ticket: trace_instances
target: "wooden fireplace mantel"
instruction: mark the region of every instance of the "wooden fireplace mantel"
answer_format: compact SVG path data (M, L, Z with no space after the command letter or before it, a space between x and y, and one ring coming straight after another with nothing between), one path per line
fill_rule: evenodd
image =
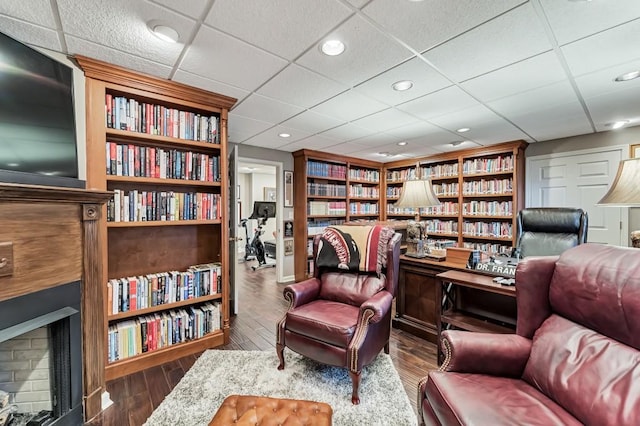
M101 206L111 197L111 193L106 191L0 183L0 276L0 301L77 281L82 281L83 388L84 420L90 420L101 411L101 398L105 387L104 370L105 361L104 306L101 278L102 268L98 222L102 212Z

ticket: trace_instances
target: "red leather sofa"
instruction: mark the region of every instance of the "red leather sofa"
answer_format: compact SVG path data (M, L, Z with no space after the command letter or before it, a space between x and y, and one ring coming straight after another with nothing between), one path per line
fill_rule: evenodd
M418 404L421 424L446 425L640 425L640 249L590 244L582 244L554 257L529 257L519 263L516 274L516 287L518 314L516 334L500 335L449 330L443 333L442 343L446 357L440 370L432 372L419 383Z

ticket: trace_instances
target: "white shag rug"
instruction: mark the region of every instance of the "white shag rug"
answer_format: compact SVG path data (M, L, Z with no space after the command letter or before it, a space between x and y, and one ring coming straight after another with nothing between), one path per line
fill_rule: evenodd
M252 395L317 401L327 403L333 408L333 425L400 426L417 425L417 419L401 381L389 355L381 353L373 363L363 369L360 384L360 405L351 404L351 381L346 369L320 364L285 349L285 370L277 371L278 359L275 351L250 351L208 350L202 354L193 366L149 418L145 426L207 425L225 398L230 394Z

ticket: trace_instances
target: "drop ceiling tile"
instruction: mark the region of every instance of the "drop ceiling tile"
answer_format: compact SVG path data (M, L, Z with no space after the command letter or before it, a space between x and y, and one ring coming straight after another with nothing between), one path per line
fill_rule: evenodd
M390 0L375 0L363 8L363 12L378 23L386 30L416 50L421 52L434 47L439 44L503 13L512 8L524 2L523 0L493 0L489 2L480 2L476 0L463 0L451 1L429 0L421 2Z
M336 56L326 56L318 49L310 49L295 62L336 81L352 86L362 82L410 58L413 54L396 42L391 40L361 17L356 15L348 20L338 28L330 33L325 39L340 39L347 47L343 54Z
M208 27L201 27L182 62L180 68L186 71L214 80L223 81L228 84L248 90L254 90L286 66L286 61L246 43Z
M531 111L506 114L507 118L519 127L537 141L542 141L574 135L592 133L593 130L580 104L576 101L565 105L556 105L535 111Z
M50 0L33 0L29 1L19 1L14 2L4 1L0 2L0 15L4 15L22 21L53 29L57 27L53 14ZM5 27L2 26L4 32Z
M640 3L636 0L616 0L615 3L594 1L585 2L573 1L541 0L545 14L559 44L562 45L621 24L640 17Z
M393 108L390 108L353 121L355 125L378 132L416 123L420 121L412 116Z
M327 151L334 153L338 155L349 155L355 152L360 152L367 149L367 147L363 145L350 142L345 142L327 147Z
M508 118L513 115L521 115L549 108L550 106L571 104L579 102L574 90L569 82L566 80L561 82L556 83L503 98L487 103L490 108L500 114Z
M321 134L341 141L345 141L357 139L373 134L374 132L370 130L362 128L353 124L349 123L331 129L321 133Z
M351 5L357 8L360 8L369 2L371 0L347 0Z
M126 0L109 0L109 7L104 7L100 1L84 2L80 8L76 0L57 0L62 26L65 30L66 34L149 60L167 65L173 65L182 51L184 41L193 32L195 25L195 21L170 11L163 7L147 2L133 2ZM180 43L169 43L161 40L153 35L147 26L147 21L152 20L173 27L180 35Z
M230 142L239 143L243 142L252 137L274 126L274 123L270 123L252 119L251 118L243 117L233 113L230 113L228 119L228 138Z
M289 0L273 0L266 2L262 1L254 2L248 8L246 3L235 0L216 0L207 18L206 23L224 32L270 52L290 60L295 59L339 23L348 17L353 12L337 0L319 0L311 1Z
M191 0L187 1L181 0L150 0L153 2L171 9L175 11L188 16L195 19L201 19L202 15L206 8L210 0Z
M423 54L430 62L451 79L460 82L550 50L552 47L548 39L544 28L531 4L527 3Z
M294 64L290 64L281 72L257 90L257 93L276 99L306 108L309 108L346 90L347 86L338 83L311 71Z
M453 86L439 91L416 99L397 106L396 108L423 119L428 119L467 108L478 104L478 102L458 87Z
M282 126L275 126L243 142L243 144L261 147L279 149L284 146L289 145L294 142L301 140L310 136L310 133ZM292 136L289 138L283 138L277 135L282 133L287 133Z
M417 138L429 137L448 138L446 139L454 140L457 136L451 133L429 123L422 121L417 121L417 122L385 131L385 133L407 141Z
M279 149L282 150L291 152L296 151L300 149L309 149L335 153L328 148L335 145L339 142L332 138L325 137L320 135L313 135L298 141L280 147Z
M296 116L282 123L283 126L285 126L313 133L317 133L345 124L344 120L341 120L307 110Z
M394 136L388 134L382 133L377 133L368 136L350 141L362 145L364 145L368 147L373 148L385 145L393 144L397 144L397 142L400 142L400 139Z
M640 58L640 19L611 29L577 41L561 48L571 72L577 76L634 60Z
M452 85L451 82L444 77L427 64L420 57L415 57L357 86L356 90L364 94L387 104L393 105L397 105L444 88ZM403 91L396 91L391 88L394 83L403 80L409 80L413 82L413 88Z
M458 111L452 114L440 116L430 120L431 123L446 129L453 133L459 128L466 127L470 128L470 131L459 134L459 140L472 140L482 144L487 144L527 138L528 136L512 124L482 105L478 105L467 109Z
M35 25L13 19L0 16L0 27L3 33L23 43L48 49L58 51L62 51L57 32L53 30L48 29Z
M640 85L636 84L623 90L603 94L585 99L587 107L598 130L611 130L605 125L607 124L622 120L630 120L632 125L640 123Z
M70 36L66 37L69 54L79 54L113 64L118 65L140 72L162 78L168 78L171 72L171 67L151 61L147 59L125 53L121 51L117 50Z
M314 112L334 117L340 120L347 121L351 121L374 113L388 108L388 106L358 93L353 90L349 90L312 108Z
M249 95L252 92L209 79L178 69L174 75L173 80L178 82L207 90L212 92L221 94L235 98L240 101Z
M275 123L279 123L303 111L302 108L263 96L255 94L252 94L240 103L233 107L232 111L242 116L265 121Z
M640 78L623 82L618 82L614 81L615 77L628 72L640 70L640 60L636 60L630 62L583 75L575 79L577 85L580 92L584 98L592 97L608 93L620 91L625 91L630 89L634 89L640 86Z
M565 80L567 76L556 54L552 51L516 63L461 83L463 89L482 102L487 102Z

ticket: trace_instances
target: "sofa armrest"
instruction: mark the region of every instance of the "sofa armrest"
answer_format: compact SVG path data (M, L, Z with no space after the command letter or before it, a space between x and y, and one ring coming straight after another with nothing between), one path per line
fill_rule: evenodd
M318 297L320 290L320 280L316 278L310 278L310 279L286 286L283 291L284 298L290 303L289 309L291 309L308 303L314 300Z
M445 354L445 360L440 368L443 371L452 371L466 373L486 374L500 376L520 377L529 358L532 341L524 337L514 334L504 334L482 333L454 330L445 330L442 335L441 345Z
M369 310L373 312L373 316L369 319L368 323L376 323L386 316L387 313L391 307L393 298L391 294L387 291L380 291L363 303L360 307L359 317L362 318L366 311Z

